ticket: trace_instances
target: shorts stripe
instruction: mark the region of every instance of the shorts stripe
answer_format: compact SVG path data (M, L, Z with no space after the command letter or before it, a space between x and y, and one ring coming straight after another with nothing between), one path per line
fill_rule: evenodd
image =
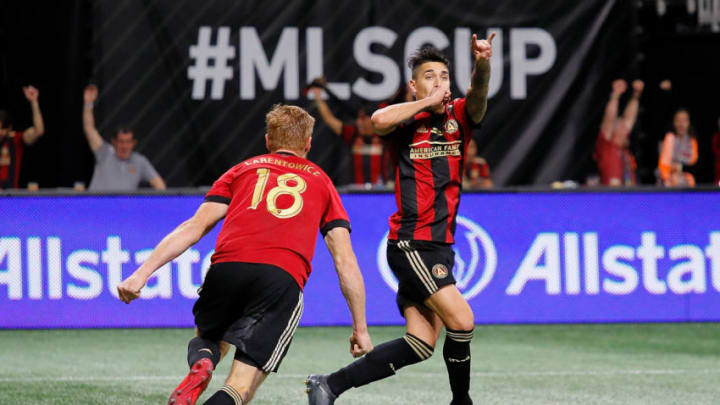
M405 254L413 270L423 284L425 288L429 293L433 293L432 287L429 283L426 277L415 261L414 255L413 257L410 252L403 248L402 248L405 252Z
M287 326L280 338L268 362L262 367L263 371L268 372L268 373L275 369L279 363L284 352L290 342L300 320L304 308L303 293L300 291L298 302L291 316Z
M432 293L438 290L437 284L433 278L429 269L427 268L418 251L410 248L410 243L408 240L407 244L408 252L415 257L420 266L424 271L433 288Z
M399 241L398 246L404 251L414 271L429 293L432 294L438 290L438 287L430 275L430 273L420 257L417 251L411 249L409 245L409 241Z

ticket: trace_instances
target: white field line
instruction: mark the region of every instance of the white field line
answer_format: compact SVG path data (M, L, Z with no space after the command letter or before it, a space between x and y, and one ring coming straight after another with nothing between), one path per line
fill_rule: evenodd
M720 368L716 369L658 369L604 370L570 371L545 371L489 372L473 372L472 377L497 378L550 377L564 376L568 377L579 376L600 376L645 375L720 374ZM184 376L81 376L15 377L0 377L0 383L56 382L78 382L149 381L169 381L180 380ZM420 377L435 378L447 376L444 372L433 373L408 371L399 373L411 377ZM270 377L285 379L304 379L307 374L285 374L281 373Z

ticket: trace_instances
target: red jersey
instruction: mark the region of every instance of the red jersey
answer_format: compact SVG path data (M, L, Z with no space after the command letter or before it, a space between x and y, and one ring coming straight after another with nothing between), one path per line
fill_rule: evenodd
M613 141L607 140L601 131L597 141L594 157L597 162L602 185L610 185L611 179L617 179L619 185L636 185L635 177L636 163L634 157L627 148L623 149L619 148Z
M18 188L20 170L23 148L23 132L17 132L13 131L8 133L4 138L0 140L0 189L5 189Z
M287 154L275 153L255 157L240 163L229 170L216 181L205 197L205 201L224 203L230 205L217 241L215 252L212 257L212 263L231 262L244 262L270 264L286 270L295 280L302 289L310 275L318 228L323 235L335 227L344 227L350 230L348 217L337 192L328 176L318 167L306 159Z
M475 157L472 161L465 161L465 175L472 181L476 181L481 179L490 177L490 170L489 165L485 159Z
M384 171L386 164L384 157L385 156L383 143L379 136L364 137L360 135L357 126L350 124L343 125L341 135L344 141L351 146L352 150L353 164L353 184L363 184L367 183L374 184L381 182L382 177L386 177Z
M474 125L466 112L465 98L456 99L445 107L445 112L441 114L421 112L386 136L392 148L393 163L395 163L395 192L398 211L390 217L389 240L420 240L444 243L454 243L455 222L459 204L464 158Z

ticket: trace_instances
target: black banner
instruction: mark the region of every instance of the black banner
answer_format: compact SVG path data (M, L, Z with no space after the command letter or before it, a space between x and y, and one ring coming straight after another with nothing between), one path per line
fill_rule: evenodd
M490 163L496 184L547 184L557 179L580 178L594 165L591 156L610 82L614 77L630 75L634 63L632 2L599 0L571 1L514 0L498 1L299 1L295 2L215 0L197 1L170 0L162 1L104 1L93 4L93 39L94 81L101 91L95 114L101 132L106 138L120 124L132 127L140 141L138 149L150 159L170 186L207 185L232 165L252 155L264 153L264 115L274 103L290 103L313 109L302 88L316 76L326 76L339 100L328 101L342 120L355 120L347 110L376 105L389 98L409 80L406 57L424 43L443 49L450 58L454 97L461 97L469 86L471 66L470 39L474 32L480 37L496 32L488 114L483 128L476 135L480 152ZM349 148L318 120L310 158L320 164L339 184L349 182Z

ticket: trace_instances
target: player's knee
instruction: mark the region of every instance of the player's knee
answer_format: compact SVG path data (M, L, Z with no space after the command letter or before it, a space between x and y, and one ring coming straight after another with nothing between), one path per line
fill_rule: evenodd
M458 330L469 331L473 330L474 328L474 321L472 317L471 318L462 320L458 324Z
M446 321L446 327L455 330L459 330L468 331L474 329L474 316L472 311L468 306L465 310L454 312Z
M429 331L422 331L426 333L419 333L416 331L409 330L406 334L407 335L413 336L432 348L434 348L439 337L442 331L442 325L438 331L433 330Z

